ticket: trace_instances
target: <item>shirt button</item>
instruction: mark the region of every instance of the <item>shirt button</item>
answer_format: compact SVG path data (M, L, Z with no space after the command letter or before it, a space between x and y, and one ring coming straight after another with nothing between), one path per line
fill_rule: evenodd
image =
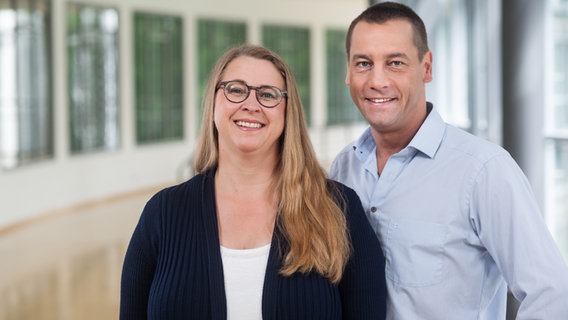
M378 210L377 209L374 205L373 207L370 208L372 209L370 209L372 213L374 213Z

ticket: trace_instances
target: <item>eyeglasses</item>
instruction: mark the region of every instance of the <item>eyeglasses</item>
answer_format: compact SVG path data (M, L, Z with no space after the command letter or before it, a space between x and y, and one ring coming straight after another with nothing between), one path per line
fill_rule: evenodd
M233 103L238 103L242 102L248 98L250 94L250 91L254 89L256 93L256 99L263 107L272 108L277 106L287 94L287 91L273 86L264 85L256 87L247 85L244 81L238 80L232 80L230 81L224 81L219 83L216 89L223 87L223 91L226 98Z

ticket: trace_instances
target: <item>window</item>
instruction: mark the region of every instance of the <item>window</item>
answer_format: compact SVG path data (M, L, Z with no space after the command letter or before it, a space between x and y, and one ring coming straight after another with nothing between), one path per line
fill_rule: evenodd
M49 29L50 9L50 4L49 0L21 1L0 0L0 155L1 167L6 168L13 168L20 165L52 157L53 153L53 136L50 55L49 47L51 34Z
M568 138L556 138L548 137L546 147L546 186L547 190L546 201L546 216L547 224L567 262L568 260L568 203L566 199L568 199Z
M434 56L434 89L426 91L432 98L427 100L432 101L448 122L469 131L473 131L470 115L468 111L468 92L469 80L467 76L468 67L471 62L468 58L468 31L471 35L471 30L468 30L466 7L462 1L456 1L438 0L436 4L437 9L431 26L427 26L429 35L429 44ZM435 63L443 60L446 63ZM423 12L420 16L428 16Z
M427 29L429 45L433 55L433 81L426 86L427 101L431 101L446 121L476 135L500 144L502 139L501 112L501 71L500 52L501 38L493 26L498 26L500 22L500 1L480 0L476 1L460 0L413 1L409 0L404 2L412 6L423 19Z
M552 64L549 69L551 73L550 79L551 97L545 108L545 124L546 152L545 156L546 180L545 185L547 189L545 202L547 223L565 258L568 262L568 200L568 153L568 1L556 1L552 18L553 37Z
M346 124L358 121L364 121L359 111L353 102L350 95L349 89L346 85L344 79L346 74L347 62L345 47L345 43L346 31L334 30L326 30L326 58L327 104L328 108L327 117L327 125L331 125Z
M265 25L262 30L262 41L265 46L278 53L289 65L297 81L299 94L304 108L307 124L310 125L310 103L311 99L310 82L311 73L310 70L310 38L309 29L305 28L281 26L277 26Z
M68 88L70 131L70 145L72 153L81 153L98 150L112 150L118 148L120 142L119 119L118 30L118 13L116 9L110 8L101 8L68 3L67 7L68 11L67 28L68 66Z
M136 139L139 144L143 144L183 139L183 77L182 24L181 18L173 16L141 13L134 13L134 41L135 79Z
M203 19L198 20L198 72L199 96L201 97L198 104L199 108L199 114L202 114L202 98L208 81L209 75L217 60L227 49L233 46L241 44L246 42L246 24L243 22L231 22Z

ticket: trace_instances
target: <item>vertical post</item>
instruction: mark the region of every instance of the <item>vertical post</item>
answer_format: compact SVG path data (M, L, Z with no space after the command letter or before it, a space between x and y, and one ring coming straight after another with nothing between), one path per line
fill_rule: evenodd
M546 0L502 0L502 28L503 94L503 145L511 154L528 177L542 209L544 200L544 157L545 151L543 131L544 125L545 90L544 85L546 53L545 46L545 10ZM518 308L518 303L510 294L507 313L507 319L514 319Z
M543 209L544 161L544 138L543 134L544 122L545 92L544 83L546 54L545 45L545 0L503 0L503 26L502 30L503 48L502 58L503 64L503 146L510 152L527 176L535 192L537 199Z

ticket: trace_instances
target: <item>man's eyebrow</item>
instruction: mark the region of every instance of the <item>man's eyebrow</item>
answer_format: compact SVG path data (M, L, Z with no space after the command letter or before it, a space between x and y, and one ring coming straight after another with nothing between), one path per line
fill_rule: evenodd
M386 58L389 59L401 58L406 60L410 60L410 58L404 53L394 53L386 55ZM366 54L353 54L352 59L352 60L365 59L370 59L370 57Z
M400 58L407 60L410 60L410 58L404 53L394 53L387 55L388 60L389 59Z
M369 56L365 54L355 54L352 56L352 60L365 59L369 59Z

